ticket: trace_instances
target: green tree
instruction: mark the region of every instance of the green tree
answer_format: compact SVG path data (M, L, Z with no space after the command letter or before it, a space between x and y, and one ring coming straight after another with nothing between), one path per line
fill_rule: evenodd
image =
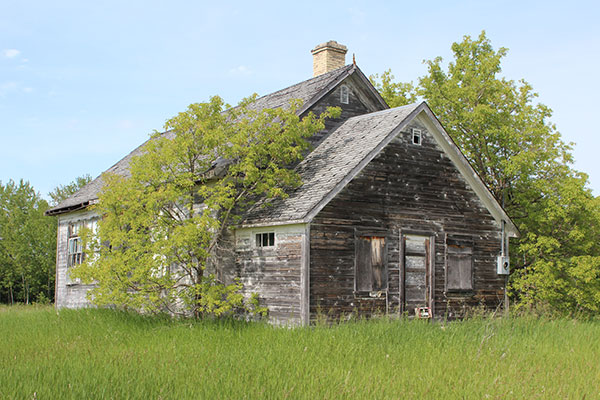
M48 208L48 204L34 189L29 183L21 180L18 184L11 180L6 185L0 184L0 294L2 301L10 303L19 302L29 303L35 300L51 300L54 295L54 272L56 248L56 220L44 216L44 211Z
M400 105L414 100L416 95L426 100L442 124L493 193L517 224L522 234L520 240L511 242L514 296L524 304L544 304L562 312L582 311L600 312L600 288L597 283L592 284L594 277L600 277L600 237L599 204L587 187L587 176L572 169L571 146L563 142L560 134L550 120L552 112L548 106L534 102L537 95L525 80L517 82L501 77L501 61L507 54L507 48L494 49L483 31L476 40L466 35L461 42L452 44L454 59L445 66L441 57L425 61L429 72L419 79L419 85L413 90L411 85L392 82L391 71L372 77L387 103Z
M76 192L92 180L91 176L89 174L85 174L76 178L71 182L69 184L57 186L53 191L48 194L52 200L50 205L55 206Z
M72 271L72 276L87 281L96 281L98 286L89 293L96 305L111 304L154 312L191 313L198 317L205 315L221 315L244 305L239 283L227 284L219 281L211 271L229 228L239 222L241 214L257 201L286 196L286 190L300 185L299 175L288 167L299 161L309 146L305 138L324 128L324 118L339 116L340 109L331 109L316 117L311 114L301 119L296 115L300 102L292 102L289 108L254 110L251 106L254 97L242 101L239 106L224 112L227 107L219 97L212 97L209 103L193 104L165 124L166 133L155 133L144 149L144 154L130 162L130 178L104 174L105 186L94 209L102 216L97 235L84 231L84 243L88 254L96 253Z

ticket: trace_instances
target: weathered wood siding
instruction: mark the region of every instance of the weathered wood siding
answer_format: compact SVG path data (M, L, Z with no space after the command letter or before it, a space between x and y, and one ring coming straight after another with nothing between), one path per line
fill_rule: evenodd
M286 225L254 229L250 228L237 230L235 234L235 270L226 270L226 281L233 276L239 277L243 286L245 295L249 296L253 293L258 293L260 304L267 307L269 311L269 318L273 323L296 325L303 323L302 313L303 287L302 267L305 231L305 225ZM257 247L256 242L256 234L275 232L275 245L271 247Z
M87 291L94 286L81 284L69 278L69 268L67 264L68 254L68 228L70 223L74 223L78 221L89 221L97 217L97 214L89 211L79 211L70 213L64 214L58 216L57 244L56 271L56 283L55 306L59 308L78 308L90 306L90 302L86 299Z
M340 107L342 111L340 117L336 119L329 119L325 121L325 129L315 134L309 141L313 147L316 147L326 136L349 118L375 111L380 111L382 107L375 103L370 94L365 91L360 84L356 81L356 77L351 76L343 81L337 86L327 95L307 111L319 115L329 107ZM345 84L349 90L349 100L348 104L341 103L341 88Z
M457 317L470 306L483 305L489 308L497 307L503 297L504 278L496 274L496 257L500 251L501 229L462 176L425 128L415 119L341 191L311 222L310 239L310 312L313 319L322 314L337 318L357 312L370 313L401 312L403 292L401 278L404 263L401 246L403 235L416 234L430 237L432 241L433 281L432 306L436 317ZM355 294L355 236L357 230L383 231L387 234L389 283L388 296L374 297ZM459 235L468 237L473 242L473 290L467 293L447 293L445 289L446 269L446 236ZM423 131L422 145L412 145L412 127Z

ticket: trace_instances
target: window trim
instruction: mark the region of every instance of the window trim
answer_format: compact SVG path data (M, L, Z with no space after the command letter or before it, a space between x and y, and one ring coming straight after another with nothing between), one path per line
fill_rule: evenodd
M263 231L259 232L254 232L254 247L258 249L270 249L275 248L277 243L275 231ZM267 245L263 244L265 236L267 239ZM272 236L272 244L268 244L271 242L271 234ZM260 240L261 244L259 244L259 237L261 238Z
M67 223L67 269L83 263L87 258L82 246L82 241L80 233L81 229L91 229L93 234L97 234L98 224L99 218L84 219L78 219ZM72 252L73 246L74 246L76 251ZM70 243L76 243L73 245Z
M349 104L349 93L350 91L348 86L346 85L342 85L340 88L340 103L343 104Z
M450 295L469 295L473 293L475 289L475 273L474 252L475 248L473 238L469 236L449 234L446 235L445 252L445 271L444 288L446 293ZM450 257L462 258L466 256L470 256L470 260L469 264L470 270L470 287L449 287Z
M398 309L399 315L406 312L413 312L410 310L406 309L406 290L405 286L406 280L406 258L407 252L404 244L407 236L423 236L429 238L429 257L428 261L429 265L430 289L428 300L432 317L436 315L435 297L436 281L436 247L438 240L438 235L435 231L416 229L400 229L398 240L399 240L399 293L400 305ZM426 274L428 273L426 269Z
M423 137L422 130L417 128L412 128L411 131L412 135L411 142L414 146L415 145L421 146ZM416 140L415 142L415 138L418 138L417 142Z
M355 251L354 252L354 291L355 297L377 297L380 293L388 293L390 285L389 250L390 236L388 231L370 230L361 230L355 229L354 242ZM374 237L383 238L384 242L382 256L386 285L380 289L375 289L371 286L371 290L358 290L359 248L359 240L363 237ZM372 266L371 268L371 274L372 272Z
M86 224L84 220L77 220L68 223L67 244L67 268L69 268L82 264L85 259L85 255L83 251L81 240L80 231ZM75 247L75 251L72 252L73 247Z

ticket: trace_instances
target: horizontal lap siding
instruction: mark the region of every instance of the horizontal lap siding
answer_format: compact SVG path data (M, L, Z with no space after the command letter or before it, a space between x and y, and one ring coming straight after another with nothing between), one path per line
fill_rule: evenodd
M78 308L90 306L90 302L86 298L88 291L95 286L91 285L83 285L72 282L68 277L68 269L67 265L68 253L68 229L69 223L79 220L90 220L96 217L96 213L89 212L77 212L62 215L58 217L57 246L56 275L56 285L55 306L59 308Z
M467 306L484 305L489 308L498 307L503 295L504 279L496 274L496 257L500 251L500 228L449 159L421 124L414 122L405 129L338 194L312 221L310 243L310 309L313 320L319 312L338 318L356 310L361 300L354 295L354 278L355 230L383 229L388 233L389 301L371 300L372 309L366 313L395 312L400 304L400 232L428 232L434 236L434 307L436 316L459 316ZM445 295L446 234L465 234L473 238L474 291L467 295ZM410 143L412 127L422 129L424 143L420 146Z
M236 231L235 260L235 270L234 275L240 278L245 295L249 296L253 293L258 293L260 305L268 307L269 313L269 318L273 323L297 325L301 323L301 279L302 245L304 234L304 226L282 227L263 228L259 230L245 229ZM257 248L255 241L255 234L262 232L275 232L275 247Z

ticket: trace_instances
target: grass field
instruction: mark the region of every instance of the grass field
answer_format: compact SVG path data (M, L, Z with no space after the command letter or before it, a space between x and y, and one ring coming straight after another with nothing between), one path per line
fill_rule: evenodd
M106 310L55 311L51 308L1 307L0 312L0 399L41 399L140 398L147 399L222 398L243 399L300 398L304 399L371 398L501 399L570 398L600 398L600 323L565 320L540 320L532 318L479 319L450 323L431 323L420 321L382 320L293 329L275 328L259 323L178 321L165 318L153 318Z

